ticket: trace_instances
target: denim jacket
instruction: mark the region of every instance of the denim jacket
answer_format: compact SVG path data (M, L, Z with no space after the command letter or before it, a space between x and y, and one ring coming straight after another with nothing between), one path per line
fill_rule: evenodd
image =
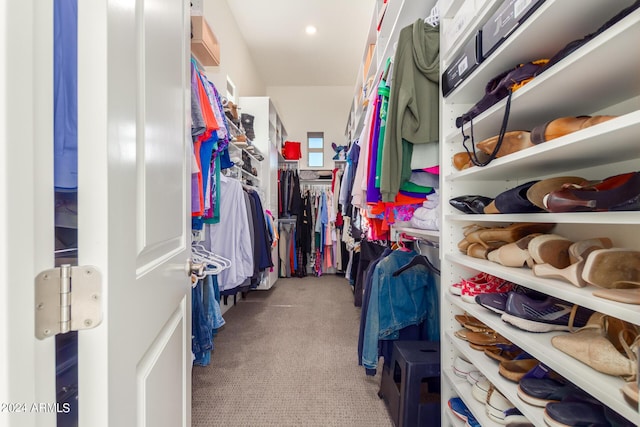
M394 251L378 263L373 273L368 309L366 315L366 322L364 336L362 362L363 366L368 369L376 369L378 362L378 339L397 339L400 330L407 326L419 324L426 319L428 331L428 341L439 341L439 312L438 293L434 274L421 265L409 269L396 277L392 277L394 272L409 262L418 253L412 252Z

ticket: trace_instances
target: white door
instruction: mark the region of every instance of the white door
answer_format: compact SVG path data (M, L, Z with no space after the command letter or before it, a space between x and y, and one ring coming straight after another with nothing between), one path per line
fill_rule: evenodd
M191 350L190 285L183 268L190 253L190 201L189 68L189 1L180 0L78 0L78 163L78 235L79 265L94 265L102 275L103 322L96 328L79 332L79 426L190 426L191 395ZM14 403L17 411L27 408L27 414L0 410L0 426L55 426L55 411L32 412L31 403L55 403L54 339L37 340L34 335L33 279L39 271L53 267L52 86L52 2L9 0L0 4L0 314L0 403Z
M190 156L191 146L189 112L189 2L184 0L97 0L78 2L78 88L79 190L78 195L79 265L96 265L103 274L105 319L99 328L79 332L79 418L81 427L120 426L144 426L163 427L190 426L191 378L191 351L190 284L183 267L190 254Z
M0 426L55 426L56 410L40 410L39 404L55 404L55 340L51 339L40 341L34 337L34 279L38 272L54 266L53 167L53 53L52 49L53 13L52 3L35 0L7 0L0 2Z

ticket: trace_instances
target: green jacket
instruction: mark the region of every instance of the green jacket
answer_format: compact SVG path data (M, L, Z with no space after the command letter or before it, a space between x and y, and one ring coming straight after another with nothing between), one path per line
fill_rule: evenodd
M423 19L419 19L401 30L394 59L383 151L380 187L383 202L393 202L402 183L409 180L411 172L411 156L413 149L412 144L439 143L439 28L426 24Z

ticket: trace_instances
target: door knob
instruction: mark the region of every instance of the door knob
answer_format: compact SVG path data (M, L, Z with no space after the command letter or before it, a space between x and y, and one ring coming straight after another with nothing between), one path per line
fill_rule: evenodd
M188 259L186 262L185 267L185 272L187 276L189 276L194 275L198 277L202 277L204 275L205 265L201 263L195 263L192 259Z

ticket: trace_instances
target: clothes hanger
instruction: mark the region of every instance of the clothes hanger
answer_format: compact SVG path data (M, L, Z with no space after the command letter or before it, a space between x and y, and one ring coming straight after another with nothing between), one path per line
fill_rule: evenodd
M422 265L426 267L430 271L440 276L440 270L432 264L428 257L424 255L419 253L411 259L408 263L401 267L392 274L393 277L396 277L405 271L415 266ZM405 233L401 233L398 242L402 242L406 239L417 240L417 239L407 236ZM432 242L426 242L432 245Z
M421 265L425 266L428 270L440 276L440 270L433 265L425 255L415 255L408 263L401 267L392 274L393 278L398 276L405 271L416 266Z

